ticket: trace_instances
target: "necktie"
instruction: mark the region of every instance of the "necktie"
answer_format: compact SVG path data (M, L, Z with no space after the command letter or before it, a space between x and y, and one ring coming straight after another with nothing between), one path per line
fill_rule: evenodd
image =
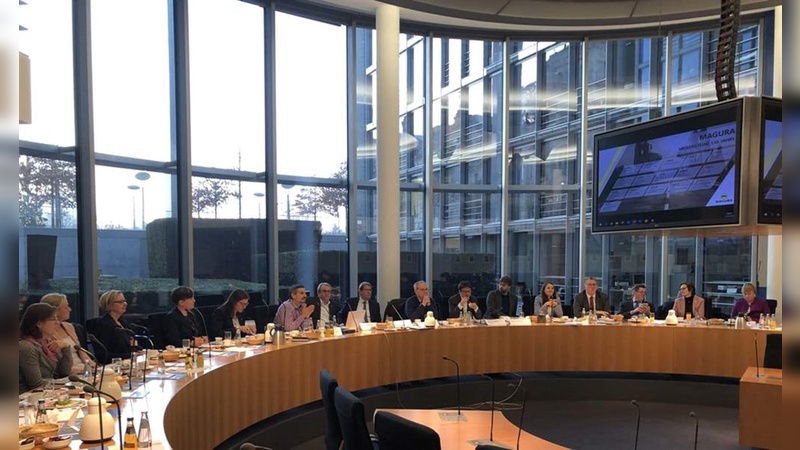
M595 310L594 296L590 296L589 299L589 309L591 310Z
M367 301L365 300L362 301L362 306L365 312L365 318L364 322L370 322L369 311L368 307L367 306Z

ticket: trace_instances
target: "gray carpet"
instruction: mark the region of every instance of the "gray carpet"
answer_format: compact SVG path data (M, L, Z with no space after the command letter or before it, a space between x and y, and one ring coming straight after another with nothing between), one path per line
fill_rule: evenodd
M628 401L529 401L526 405L523 429L549 441L574 449L633 449L635 440L636 408ZM738 410L733 408L649 402L638 402L641 409L641 423L638 449L654 450L692 449L694 445L695 420L688 415L693 410L699 419L698 449L743 449L738 443ZM520 410L504 411L507 418L514 423L519 423Z

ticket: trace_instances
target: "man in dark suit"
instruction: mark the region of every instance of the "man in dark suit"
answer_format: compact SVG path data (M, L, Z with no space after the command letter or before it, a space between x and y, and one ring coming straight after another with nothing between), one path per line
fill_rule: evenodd
M518 302L522 299L518 299L517 295L510 291L512 280L509 276L504 276L499 279L498 289L488 293L486 301L487 303L485 317L489 319L495 319L504 316L517 317L521 311L518 311Z
M620 313L625 317L623 318L628 319L636 315L650 316L652 314L651 305L646 300L646 286L642 284L638 284L634 286L631 300L623 302L620 308Z
M449 318L455 318L460 317L465 309L470 312L474 319L478 320L482 318L482 312L478 306L475 298L471 296L472 291L470 283L467 281L461 281L458 285L458 293L454 295L448 300L449 306Z
M357 298L352 298L347 300L349 307L343 307L340 313L342 323L346 323L347 313L351 310L355 311L364 310L368 313L365 314L365 321L372 322L381 322L380 307L377 300L372 297L373 288L370 282L363 282L358 285L359 297Z
M610 304L609 297L598 289L598 281L593 277L589 277L585 279L584 290L575 296L573 300L573 310L576 317L582 317L582 310L590 311L594 310L598 315L605 316L610 313Z
M429 311L433 312L434 316L438 319L436 310L433 304L433 301L428 294L427 282L421 280L414 283L414 294L406 300L404 308L406 317L413 321L417 319L423 320Z
M336 322L340 307L339 305L331 301L332 289L331 285L325 282L318 284L317 291L317 299L310 300L308 304L314 304L315 308L311 316L315 328L319 327L319 322L321 319L323 324L330 322Z

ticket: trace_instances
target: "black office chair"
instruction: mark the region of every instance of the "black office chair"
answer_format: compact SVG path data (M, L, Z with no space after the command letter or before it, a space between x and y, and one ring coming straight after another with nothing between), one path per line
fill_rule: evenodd
M148 314L147 321L147 325L153 340L155 349L164 349L166 344L165 339L164 322L168 313L164 312Z
M507 447L499 446L491 444L481 444L477 446L476 445L476 450L505 450L509 449Z
M320 370L320 388L323 405L326 417L325 440L327 450L338 450L342 441L342 431L340 426L334 399L334 395L335 391L338 386L338 382L327 369Z
M562 310L565 318L566 317L574 317L574 313L573 306L572 304L562 304Z
M406 299L402 298L396 298L387 303L384 313L384 320L385 322L387 317L391 317L395 320L406 320L404 309Z
M441 445L439 436L433 429L388 412L384 411L377 411L374 419L375 431L378 436L380 450L403 450L407 449L422 450L441 450Z
M782 369L782 334L778 333L772 333L766 335L766 347L764 357L763 366L766 368Z
M248 442L243 444L238 448L241 450L273 450L271 449L273 448L256 445Z
M344 443L344 450L380 450L379 443L371 438L367 425L364 406L362 402L345 388L340 386L335 389L334 396L334 400Z
M657 307L655 314L655 318L659 320L665 320L668 314L668 311L674 307L674 300L670 300Z
M770 312L770 314L775 314L776 312L778 301L774 299L767 299L766 301L768 305Z
M87 335L87 331L83 325L76 323L72 323L79 341L79 345L86 350L88 344Z

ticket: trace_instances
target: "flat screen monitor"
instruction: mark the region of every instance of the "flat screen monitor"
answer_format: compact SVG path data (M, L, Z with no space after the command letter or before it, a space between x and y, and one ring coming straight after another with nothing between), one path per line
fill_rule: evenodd
M734 100L708 107L600 134L594 139L594 180L592 222L592 231L596 233L641 230L731 225L740 223L740 209L742 110L742 101Z
M762 124L760 145L759 166L758 224L782 224L782 106L782 101L775 99L763 97L761 117Z

